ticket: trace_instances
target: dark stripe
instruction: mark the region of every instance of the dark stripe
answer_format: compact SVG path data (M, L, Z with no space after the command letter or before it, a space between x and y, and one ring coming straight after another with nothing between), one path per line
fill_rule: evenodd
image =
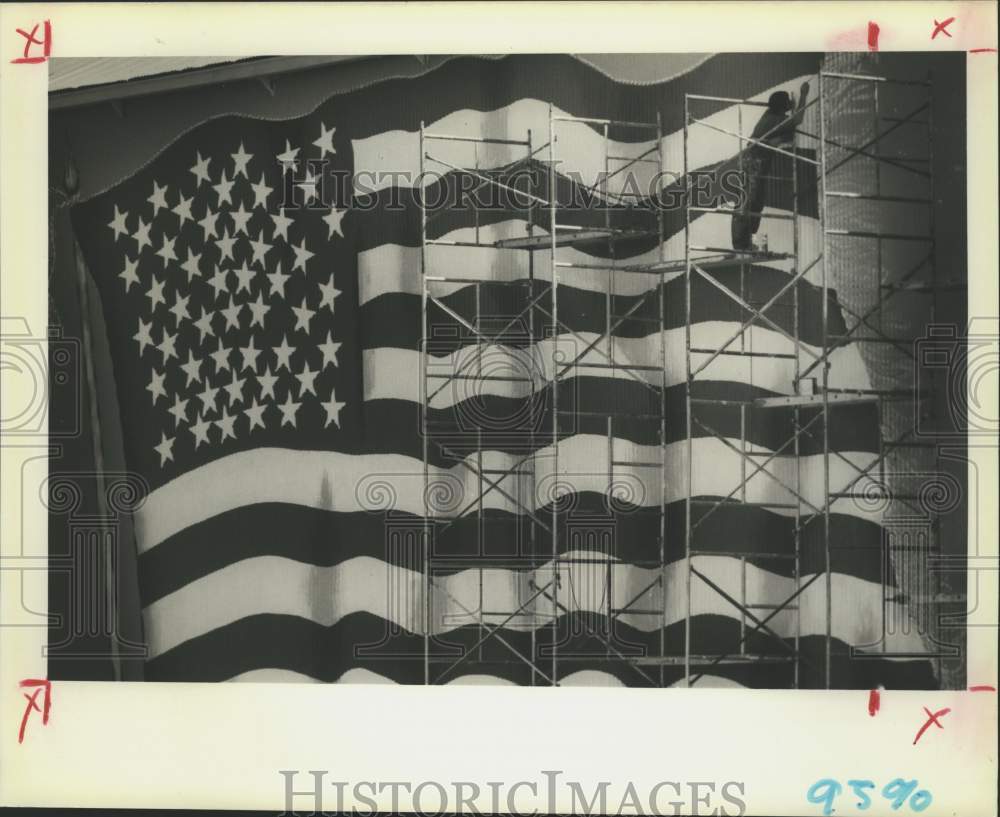
M664 135L682 129L686 94L722 95L743 100L784 82L819 70L822 53L797 53L765 54L736 53L715 55L694 69L658 83L642 85L617 81L569 55L514 55L500 60L471 57L454 58L423 77L392 80L331 99L318 109L322 112L338 112L357 134L365 136L393 129L418 131L421 121L431 123L456 110L492 111L522 99L541 99L574 116L655 123L659 112ZM633 142L649 140L651 132L611 125L609 139ZM703 116L718 110L726 105L704 103L692 113ZM536 143L545 141L538 133Z
M544 205L528 208L529 198L516 196L466 173L448 171L421 190L415 187L387 187L372 193L362 191L352 202L352 222L359 252L387 244L419 247L421 232L421 201L426 202L429 215L426 225L427 238L435 240L457 229L487 226L511 220L529 221L544 234L550 227L550 212ZM571 177L556 173L556 192L560 224L636 231L644 235L615 242L613 255L624 260L657 247L657 210L662 211L664 239L680 233L686 225L685 191L697 183L699 206L719 206L725 201L733 202L737 187L731 173L739 168L739 158L734 156L697 170L698 178L663 178L661 189L644 189L638 184L626 188L629 200L611 207L594 192L583 193L600 181L583 176ZM804 217L818 218L815 166L780 155L773 160L764 183L764 206ZM536 162L525 168L516 182L511 173L514 167L499 168L482 174L546 201L550 199L548 166ZM606 241L580 246L581 251L602 259L613 254ZM793 166L796 170L798 190L812 192L801 196L796 209L791 181ZM802 157L814 158L814 151L802 150ZM696 219L706 214L695 212L691 216ZM467 199L462 191L473 191ZM729 217L717 213L712 218Z
M405 684L424 683L423 638L417 635L391 632L382 618L359 612L328 628L296 616L262 615L245 618L181 645L147 663L146 680L203 682L224 680L258 668L277 668L295 671L326 681L334 681L351 668L363 668ZM643 633L618 623L610 633L602 616L575 613L560 620L558 672L561 678L583 669L610 672L628 686L650 686L660 682L658 667L638 667L608 655L607 638L625 655L659 655L659 632ZM489 639L452 671L447 667L477 644L481 637L478 627L464 627L432 641L431 682L443 682L469 674L492 674L525 686L531 682L532 669L495 639ZM851 657L849 646L835 639L831 643L832 688L936 689L937 685L929 660L894 662L876 657ZM755 688L788 688L794 684L791 663L761 663L750 666L723 663L705 670ZM701 616L692 620L692 652L739 651L740 622L719 616ZM800 639L800 688L823 688L825 637L811 636ZM534 633L538 669L549 675L552 661L545 655L553 636L552 627L543 627ZM684 655L684 623L665 628L666 654ZM766 636L754 635L747 642L747 650L775 656L788 653ZM504 631L501 636L523 655L532 656L532 637L530 633ZM684 677L681 666L663 667L663 683L669 684ZM536 676L536 683L545 684L545 679Z
M422 538L424 527L422 517L396 512L339 513L293 505L268 502L227 511L180 532L139 557L140 594L145 606L222 567L256 556L278 556L326 567L363 555L421 571L423 563ZM495 566L527 571L552 559L551 536L526 516L488 509L432 528L435 573L448 574L473 567ZM559 513L559 551L582 550L607 552L622 562L649 567L660 564L658 509L610 504L602 494L577 494L573 506ZM779 575L794 576L794 561L770 554L795 555L795 520L753 506L727 504L708 514L708 507L696 507L699 523L692 544L693 549L721 553L729 551L747 554L749 563ZM893 583L892 573L884 570L881 527L875 523L840 514L831 514L832 571L870 581ZM822 517L805 517L800 535L800 572L804 575L826 570ZM685 502L667 505L664 556L667 564L685 556ZM545 508L537 516L551 527L551 511Z
M436 300L478 328L478 332L508 347L523 348L551 334L552 297L549 282L537 280L512 283L485 282L477 287L470 285ZM660 289L654 276L645 276L652 289L643 295L615 295L610 298L610 310L605 294L560 283L558 293L559 320L573 331L605 334L609 322L616 337L643 338L658 332ZM758 309L780 293L793 277L786 271L762 266L713 270L710 276L734 295L729 297L699 275L692 275L691 324L713 321L731 322L733 327L722 330L719 345L754 315L735 301L734 296ZM421 346L421 297L413 293L386 293L361 306L362 341L366 348L389 347L420 350ZM782 294L764 313L768 319L790 335L797 333L802 342L815 346L822 346L822 290L802 279ZM479 338L434 301L428 301L427 325L432 339L427 348L430 355L441 356L473 343ZM686 325L686 280L679 276L662 286L665 329L681 328ZM828 289L828 333L845 334L846 326L835 293ZM773 327L758 318L753 326L773 332ZM524 310L537 297L533 316ZM738 338L728 349L740 349ZM630 316L623 321L607 315Z
M523 454L550 444L552 437L552 385L548 385L533 397L475 396L477 381L461 381L459 395L473 394L451 407L427 411L430 464L446 467L481 449ZM577 434L607 435L610 427L612 437L646 445L660 444L660 390L626 378L578 377L559 382L560 439ZM796 454L792 437L797 424L795 407L745 407L742 429L739 405L695 403L692 407L692 439L717 435L738 441L743 436L749 444L790 456ZM382 399L366 401L364 422L369 451L373 453L396 453L422 459L420 405L411 401ZM874 403L833 403L830 411L829 446L832 451L879 452L878 408ZM823 453L822 406L798 408L799 455ZM682 384L666 388L666 443L686 440L686 387ZM693 394L702 399L741 401L767 397L770 393L752 386L722 381L701 381ZM594 468L607 468L605 452L595 452Z

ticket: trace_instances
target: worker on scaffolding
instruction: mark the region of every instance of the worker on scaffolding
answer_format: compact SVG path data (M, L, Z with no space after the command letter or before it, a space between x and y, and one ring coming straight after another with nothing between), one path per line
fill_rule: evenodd
M765 200L765 182L770 174L774 152L769 146L777 147L793 142L796 128L802 121L810 87L808 82L802 82L797 107L793 96L786 91L776 91L770 95L766 109L752 131L751 137L753 141L742 157L743 185L743 201L733 214L731 226L732 248L739 251L754 251L758 249L752 240L759 228Z

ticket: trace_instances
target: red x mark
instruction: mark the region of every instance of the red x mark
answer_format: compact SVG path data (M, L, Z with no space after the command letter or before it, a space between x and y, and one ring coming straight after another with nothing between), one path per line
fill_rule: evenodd
M924 706L924 712L928 715L928 719L920 729L916 735L913 744L915 745L923 734L932 724L936 726L940 729L944 729L938 718L950 713L951 708L944 708L932 713Z
M952 35L947 30L947 26L951 24L956 18L955 17L951 17L940 23L937 19L934 19L934 25L935 27L931 37L932 41L940 33L944 33L947 37L952 38Z
M12 60L11 63L24 63L31 64L40 63L46 61L50 55L51 49L51 24L47 19L44 23L44 33L42 39L35 38L35 35L41 24L35 24L30 33L18 28L16 29L17 33L23 36L26 41L24 45L23 57ZM31 57L29 53L33 45L42 46L42 55Z
M28 702L21 720L17 742L22 743L28 718L32 711L41 712L43 725L47 724L51 705L51 684L49 680L39 679L25 679L20 682L19 687L36 687L35 691L30 695L23 693L24 697ZM43 708L39 708L37 701L38 695L44 691Z

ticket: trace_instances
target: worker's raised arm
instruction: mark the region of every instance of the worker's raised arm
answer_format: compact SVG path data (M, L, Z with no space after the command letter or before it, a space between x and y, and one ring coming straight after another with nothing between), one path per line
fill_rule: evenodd
M790 123L792 127L796 127L802 122L806 105L810 90L809 82L805 80L800 87L800 93L798 103L795 111L790 118Z

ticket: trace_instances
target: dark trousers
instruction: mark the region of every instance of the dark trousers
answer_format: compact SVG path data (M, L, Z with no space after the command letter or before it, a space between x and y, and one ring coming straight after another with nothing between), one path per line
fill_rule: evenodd
M732 248L736 250L748 250L752 248L752 238L759 229L765 197L765 176L768 170L768 162L756 157L749 156L744 159L743 181L744 199L741 206L733 213L731 225Z

